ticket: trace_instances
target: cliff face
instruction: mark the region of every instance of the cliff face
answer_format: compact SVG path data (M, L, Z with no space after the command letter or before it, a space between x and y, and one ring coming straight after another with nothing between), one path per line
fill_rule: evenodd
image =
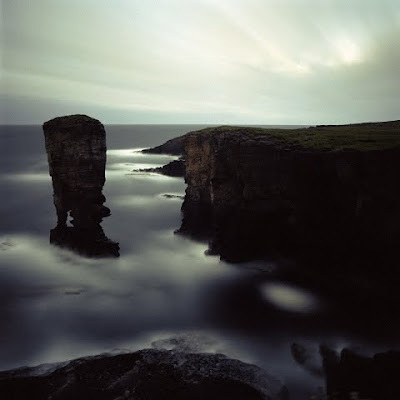
M231 261L241 261L260 258L273 254L286 255L312 253L326 254L330 257L355 256L372 252L386 254L400 245L400 153L399 148L361 151L356 149L333 151L309 149L294 142L290 143L275 135L261 134L250 129L222 127L188 134L185 147L187 191L183 207L183 222L179 231L197 237L207 237L211 239L210 250Z
M54 194L54 202L57 214L57 227L51 231L50 240L53 243L73 248L88 255L118 255L118 244L107 239L100 225L103 217L110 215L110 210L103 205L105 199L102 190L105 180L106 150L106 136L104 127L99 121L84 115L72 115L53 119L43 124L46 150L48 156L49 170L52 179ZM71 223L73 228L67 226L68 212L73 219Z

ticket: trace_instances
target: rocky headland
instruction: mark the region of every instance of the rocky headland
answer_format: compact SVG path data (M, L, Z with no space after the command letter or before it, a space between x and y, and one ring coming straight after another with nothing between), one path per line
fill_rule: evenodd
M57 245L70 248L88 256L119 256L119 244L112 241L106 237L100 224L103 218L110 215L110 209L102 204L106 201L102 191L105 181L106 149L106 135L104 127L99 121L84 115L71 115L52 119L43 124L45 143L49 166L49 172L52 178L54 197L54 203L57 214L57 225L50 233L50 242ZM68 215L72 218L71 222L72 226L67 225Z
M156 153L178 151L182 146L185 163L186 196L182 208L183 218L179 233L210 240L210 252L218 254L224 259L234 262L261 259L272 255L283 256L323 255L336 260L372 256L390 261L400 243L400 121L393 122L357 124L337 126L321 126L288 130L225 126L192 132L155 148Z
M171 139L167 141L163 144L155 147L141 150L143 153L154 154L160 154L175 155L175 156L184 154L185 148L185 144L187 135L183 135L178 137Z

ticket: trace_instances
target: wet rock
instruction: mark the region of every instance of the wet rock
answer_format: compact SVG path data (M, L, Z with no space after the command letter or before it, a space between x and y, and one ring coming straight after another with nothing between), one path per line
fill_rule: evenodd
M148 172L157 173L168 176L175 177L184 177L185 171L185 163L184 159L180 159L171 161L171 162L161 167L144 169L138 170L138 172Z
M173 350L174 352L199 353L205 353L211 347L216 347L218 342L215 338L206 334L190 332L182 333L169 337L157 340L151 343L152 348L160 350Z
M184 199L184 195L169 194L167 193L165 194L162 195L162 196L169 199L177 199L182 200Z
M174 160L160 168L159 171L163 174L168 176L179 177L184 177L185 171L185 163L184 159L180 159L178 160Z
M194 400L209 399L288 400L286 388L278 381L256 366L227 358L220 354L199 354L154 350L143 350L133 353L114 356L101 356L73 361L57 369L43 375L37 376L27 369L0 373L0 392L8 398L28 398L34 400L59 399L73 399L78 400L92 398L108 400L123 399L141 400L176 399Z
M105 198L102 191L105 180L106 150L106 135L104 127L99 121L84 115L71 115L53 119L44 123L43 127L50 174L52 178L55 205L57 214L57 225L50 233L50 242L57 245L67 247L89 256L119 256L119 245L107 238L100 225L103 218L110 215L110 209L104 206ZM71 222L72 227L67 226L68 215L73 218Z
M78 225L73 227L65 226L57 226L50 230L50 243L61 247L65 247L84 255L91 257L119 257L119 244L109 239L105 234L99 223L89 227L82 228Z
M318 377L323 376L323 372L321 363L319 355L310 349L305 346L298 343L293 343L291 346L291 353L294 360L302 367L313 375L318 376Z
M362 356L348 349L344 349L340 354L325 346L321 346L320 352L323 360L323 366L326 378L326 389L327 393L331 398L339 400L365 399L374 400L392 400L400 398L400 387L398 381L398 374L400 363L400 351L391 351L376 354L372 357L368 357Z

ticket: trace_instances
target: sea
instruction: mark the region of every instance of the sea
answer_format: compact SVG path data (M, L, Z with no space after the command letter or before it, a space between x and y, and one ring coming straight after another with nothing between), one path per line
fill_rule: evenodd
M324 381L318 371L321 365L318 349L320 344L326 344L337 350L348 347L367 353L386 350L396 344L386 338L371 340L364 329L357 329L357 314L342 319L339 312L332 313L333 304L318 293L297 285L279 280L273 272L282 267L278 262L254 262L234 265L223 262L216 256L206 255L207 243L195 241L174 233L181 223L181 207L186 186L183 178L169 177L137 170L163 165L172 160L173 156L142 154L141 149L158 145L169 139L207 126L204 125L106 125L107 149L106 181L103 192L113 215L104 219L102 226L107 236L120 244L120 258L87 258L50 244L49 235L56 222L53 194L41 126L16 125L0 127L0 366L0 370L62 362L76 358L106 353L113 354L153 347L188 351L219 353L258 365L287 385L292 399L308 399L324 387ZM306 369L293 359L291 348L295 342L307 351Z

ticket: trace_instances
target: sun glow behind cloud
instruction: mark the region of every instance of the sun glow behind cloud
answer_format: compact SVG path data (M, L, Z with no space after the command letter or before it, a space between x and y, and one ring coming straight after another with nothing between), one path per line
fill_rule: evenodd
M32 2L14 0L4 4L4 96L8 119L15 122L41 122L57 113L84 112L93 114L106 122L120 122L285 123L337 122L369 118L380 119L395 119L399 112L397 71L399 66L400 5L394 0L334 0L151 0L145 1L67 0L39 0ZM373 97L377 93L382 93L382 98Z

